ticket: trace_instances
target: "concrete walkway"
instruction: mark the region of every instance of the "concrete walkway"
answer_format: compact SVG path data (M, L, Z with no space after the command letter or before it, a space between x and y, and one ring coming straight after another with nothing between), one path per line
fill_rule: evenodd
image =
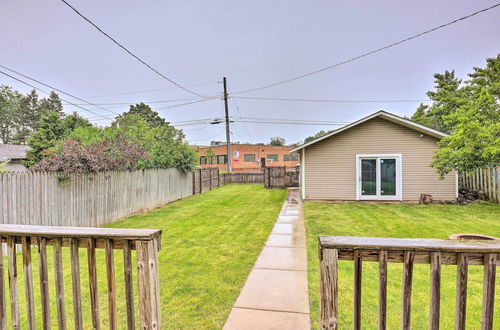
M274 227L249 276L233 307L224 327L225 330L268 329L310 329L307 272L307 263L303 209L298 189L289 189L286 200Z

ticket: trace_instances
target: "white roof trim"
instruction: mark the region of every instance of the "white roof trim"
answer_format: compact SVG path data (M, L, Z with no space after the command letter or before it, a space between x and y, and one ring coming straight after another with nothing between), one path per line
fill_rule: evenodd
M301 145L289 151L292 152L296 152L308 146L330 137L360 124L376 117L381 117L392 122L398 123L403 126L411 128L439 139L440 139L449 135L409 120L403 118L388 112L381 110L359 120L340 128L333 131L318 138L307 143Z

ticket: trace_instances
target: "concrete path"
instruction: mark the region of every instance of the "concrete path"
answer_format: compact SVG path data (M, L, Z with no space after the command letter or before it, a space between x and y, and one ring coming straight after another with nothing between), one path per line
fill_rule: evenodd
M303 209L298 189L289 189L286 200L274 227L249 276L233 307L224 327L225 330L270 329L310 329L307 271L307 263Z

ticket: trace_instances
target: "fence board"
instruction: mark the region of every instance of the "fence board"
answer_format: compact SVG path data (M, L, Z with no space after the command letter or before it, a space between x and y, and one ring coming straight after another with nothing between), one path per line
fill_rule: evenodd
M487 196L489 200L500 203L500 169L496 166L490 166L483 169L477 169L474 173L462 175L460 177L460 188L465 188L471 190L483 190Z
M0 174L0 217L1 223L31 225L98 227L142 211L157 207L193 194L193 182L192 173L186 173L173 169L148 169L144 170L123 172L111 172L70 176L69 182L63 183L59 182L56 174L35 172L12 173Z

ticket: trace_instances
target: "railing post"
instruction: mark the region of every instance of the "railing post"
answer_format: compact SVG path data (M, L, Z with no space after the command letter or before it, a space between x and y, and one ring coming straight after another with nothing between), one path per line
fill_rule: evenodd
M466 253L457 253L457 265L456 288L456 301L455 324L455 330L464 330L466 322L466 312L467 290L468 264L468 257Z
M386 330L386 318L387 296L387 261L388 255L387 251L380 251L379 254L379 295L378 318L378 330Z
M481 330L489 330L493 329L494 302L495 298L495 285L496 271L497 253L489 253L484 255L484 268L483 291L483 306L482 313Z
M321 330L338 330L338 263L337 265L338 257L338 249L324 249L320 247L319 251L320 267L320 314Z
M413 273L414 251L405 251L404 254L403 282L402 299L402 330L409 330L411 327L411 305L412 283Z
M430 279L430 310L429 325L429 329L434 330L439 330L440 312L440 299L441 277L441 252L431 252L430 257L431 272Z
M354 294L353 317L353 329L357 330L361 329L361 322L362 288L362 255L360 250L354 250Z
M159 243L157 238L150 241L136 241L138 275L139 281L139 303L141 327L143 329L160 329L160 310L159 283L158 260L158 255Z

